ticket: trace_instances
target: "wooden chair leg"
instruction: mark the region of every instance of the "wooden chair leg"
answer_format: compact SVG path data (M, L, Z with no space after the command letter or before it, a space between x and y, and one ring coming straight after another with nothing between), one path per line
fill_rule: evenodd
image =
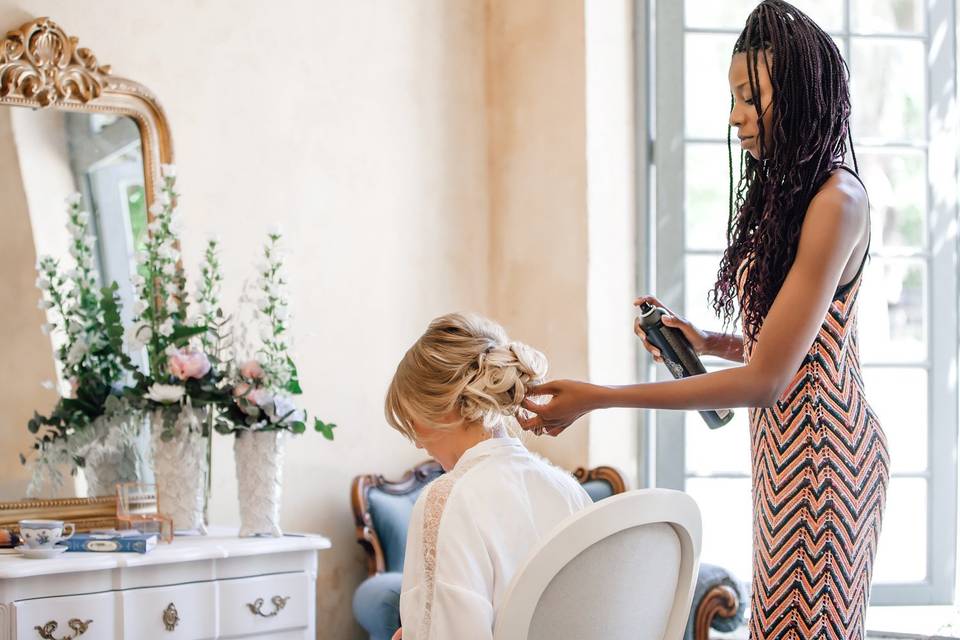
M694 625L694 640L708 640L711 626L713 621L717 616L728 617L734 616L737 612L739 605L737 593L729 585L717 585L709 590L702 599L696 611Z

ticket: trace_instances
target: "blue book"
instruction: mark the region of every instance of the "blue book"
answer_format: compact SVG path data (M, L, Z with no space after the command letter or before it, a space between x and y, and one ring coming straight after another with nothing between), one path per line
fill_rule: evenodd
M151 534L121 535L115 534L78 533L66 541L67 552L115 552L146 553L153 549L157 543L157 534Z

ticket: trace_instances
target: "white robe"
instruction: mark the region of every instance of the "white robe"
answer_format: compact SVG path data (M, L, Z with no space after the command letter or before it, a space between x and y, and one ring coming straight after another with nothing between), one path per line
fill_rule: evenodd
M567 516L592 503L589 496L572 476L530 453L518 439L505 437L485 440L464 453L453 469L433 482L422 492L413 509L407 541L400 606L404 640L468 640L491 639L495 616L511 579L540 540Z

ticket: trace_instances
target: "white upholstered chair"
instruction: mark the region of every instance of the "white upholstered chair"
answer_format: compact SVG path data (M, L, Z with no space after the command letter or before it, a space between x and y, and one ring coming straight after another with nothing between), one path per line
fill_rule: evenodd
M685 493L663 489L634 490L605 499L567 518L541 543L512 580L496 618L494 640L580 640L596 638L607 640L678 640L683 637L696 581L701 545L701 518L696 502Z

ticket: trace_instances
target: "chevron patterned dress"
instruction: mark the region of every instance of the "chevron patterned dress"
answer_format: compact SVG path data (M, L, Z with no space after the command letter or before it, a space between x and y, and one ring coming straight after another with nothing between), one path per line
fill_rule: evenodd
M866 609L889 477L889 459L885 436L864 395L857 340L857 302L863 266L852 281L838 290L815 340L797 373L774 407L750 410L750 425L754 522L752 599L749 626L751 639L812 639L863 640ZM749 360L755 344L745 336L745 361Z

